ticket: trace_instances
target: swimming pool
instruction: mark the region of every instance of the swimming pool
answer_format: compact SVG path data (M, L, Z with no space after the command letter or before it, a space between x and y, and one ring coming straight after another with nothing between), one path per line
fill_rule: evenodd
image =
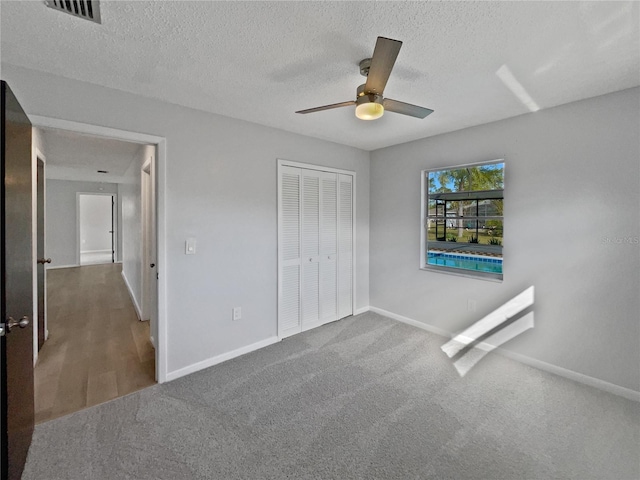
M502 258L487 257L478 255L467 255L429 251L427 255L427 265L445 266L465 270L502 274Z

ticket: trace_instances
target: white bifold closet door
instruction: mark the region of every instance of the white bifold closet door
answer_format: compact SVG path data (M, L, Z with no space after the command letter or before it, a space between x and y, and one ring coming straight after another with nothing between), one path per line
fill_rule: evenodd
M279 262L278 336L283 337L337 320L353 313L353 238L352 191L353 181L351 175L285 166L281 166L279 172L278 202Z

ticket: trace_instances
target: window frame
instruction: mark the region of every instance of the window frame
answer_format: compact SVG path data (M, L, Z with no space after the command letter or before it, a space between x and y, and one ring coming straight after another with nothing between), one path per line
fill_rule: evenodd
M424 271L428 271L498 282L502 282L504 278L504 260L502 256L503 273L483 272L445 266L427 264L428 243L429 213L429 204L430 196L428 191L429 185L428 179L430 173L489 165L503 164L503 184L506 170L506 163L504 158L494 160L448 166L421 170L421 206L420 229L420 259L419 268ZM493 215L460 217L456 215L448 217L444 214L445 222L451 219L457 221L464 219L474 221L480 218L485 219L489 218L502 221L502 244L500 248L501 253L504 246L504 202L505 198L503 185L502 194L494 199L502 198L503 204L503 212L502 216ZM473 197L472 192L497 192L497 190L474 191L461 193L462 198L466 193L469 197ZM468 246L473 244L467 242L461 242L457 245ZM481 198L468 198L475 201L477 206ZM478 230L476 221L476 232Z

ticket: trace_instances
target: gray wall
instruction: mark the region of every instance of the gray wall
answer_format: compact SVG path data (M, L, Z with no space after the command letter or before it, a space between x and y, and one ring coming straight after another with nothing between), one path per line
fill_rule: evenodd
M277 229L276 162L279 158L357 171L357 258L357 307L369 306L369 154L361 150L182 107L105 88L13 66L3 65L3 75L15 91L27 113L161 136L167 138L166 205L167 265L160 266L167 276L168 348L168 371L171 372L274 336L277 332ZM184 241L190 237L197 238L197 255L184 255ZM232 322L231 313L234 306L242 306L243 320Z
M52 260L51 266L53 267L77 265L77 206L76 193L117 193L117 185L107 183L46 179L46 253ZM118 234L119 236L121 229L117 228Z
M640 90L636 88L506 120L375 151L371 156L371 305L450 332L460 331L531 285L535 286L535 328L504 346L510 351L634 390L640 390L640 256L638 240L640 233ZM420 170L497 159L506 159L505 199L504 282L498 283L419 270L420 206ZM468 299L477 300L477 312L466 312Z

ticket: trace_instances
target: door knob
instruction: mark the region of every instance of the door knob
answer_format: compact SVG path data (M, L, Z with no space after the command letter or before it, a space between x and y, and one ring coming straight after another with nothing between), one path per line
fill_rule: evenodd
M48 263L50 264L52 260L51 259L51 258L42 258L37 260L37 263L42 264Z
M150 268L154 268L155 267L155 263L151 263L150 266Z
M24 316L18 321L17 321L11 317L8 318L6 325L6 329L7 333L10 332L12 328L18 326L21 328L25 328L29 323L29 318L28 316Z

